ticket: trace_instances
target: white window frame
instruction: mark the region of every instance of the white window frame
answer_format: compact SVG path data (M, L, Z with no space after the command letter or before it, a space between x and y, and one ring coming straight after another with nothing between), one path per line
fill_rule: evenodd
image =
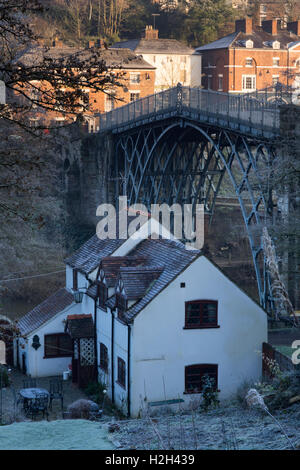
M278 57L273 57L273 67L277 67L276 68L280 66L280 58Z
M130 84L139 84L141 80L140 73L141 72L130 72Z
M218 91L223 91L224 85L223 78L223 74L219 74L218 77ZM222 86L219 85L221 84Z
M207 88L208 90L212 90L212 85L213 77L212 75L208 75Z
M245 92L251 92L256 90L256 75L242 75L242 91ZM251 88L246 87L247 79L251 78Z
M129 90L129 98L130 102L133 102L139 99L140 99L140 90ZM137 98L133 100L131 100L131 95L139 95L139 98Z
M254 61L252 57L247 57L246 59L246 65L244 66L252 68L253 66ZM251 63L247 63L248 62L250 62L251 60Z

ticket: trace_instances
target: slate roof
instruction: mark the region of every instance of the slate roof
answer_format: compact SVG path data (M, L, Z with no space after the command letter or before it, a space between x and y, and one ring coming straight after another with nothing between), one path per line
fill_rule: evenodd
M139 267L120 267L119 278L122 282L125 295L128 300L136 300L141 299L154 284L164 270L164 266L143 266Z
M98 294L97 284L94 284L90 285L86 292L87 295L92 298L95 299L97 298L97 292Z
M206 50L219 49L228 48L232 43L238 34L238 33L235 32L225 37L219 39L203 46L199 47L196 48L196 52L201 52Z
M124 49L122 48L129 49L137 54L143 54L141 53L150 54L185 54L185 55L194 53L194 49L187 46L181 42L175 39L133 39L131 40L118 42L111 46L115 49L117 48Z
M119 257L121 256L112 256L110 257L103 258L100 264L100 269L104 269L103 270L105 274L105 279L108 287L114 287L121 267L138 266L146 264L147 258L145 257L125 256Z
M124 313L124 318L129 322L170 283L183 271L198 257L202 254L197 250L187 250L184 244L176 240L158 239L147 239L144 240L130 252L130 255L137 256L147 256L149 264L149 266L156 266L161 268L163 265L163 270L160 275L153 284L147 291L143 297Z
M88 274L89 273L99 266L100 261L104 258L112 254L119 247L124 243L125 239L118 239L114 240L110 239L101 240L96 234L85 243L74 253L69 257L65 259L65 263L73 268L77 269L84 274Z
M43 56L55 60L63 59L73 55L83 60L87 60L93 53L93 49L76 48L64 45L63 47L54 47L46 48L42 46L30 46L20 54L15 62L20 63L26 66L32 66L36 65L43 60ZM155 67L146 62L141 56L137 56L133 51L128 48L122 49L100 49L101 54L99 59L104 61L108 67L116 67L120 66L124 69L155 69Z
M77 314L67 316L67 323L66 321L65 331L68 331L72 339L81 338L89 338L94 336L94 326L93 319L91 314Z
M273 35L264 31L261 28L257 27L253 29L252 34L246 34L242 32L235 32L220 39L200 47L196 48L196 52L202 52L210 50L220 49L232 47L239 48L246 47L242 44L249 39L253 41L253 48L266 49L272 49L272 41L280 41L280 49L286 49L292 47L298 43L300 44L300 41L298 36L290 32L285 29L279 29L277 35Z
M58 313L62 311L73 303L74 299L72 294L63 287L29 312L22 317L18 322L18 326L20 330L21 334L26 335L30 333L38 328L47 321L51 319Z

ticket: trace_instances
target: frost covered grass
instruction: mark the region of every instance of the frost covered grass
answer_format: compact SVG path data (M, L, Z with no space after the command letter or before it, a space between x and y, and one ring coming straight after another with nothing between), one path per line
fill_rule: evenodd
M261 410L243 408L239 403L229 402L207 412L200 411L180 413L176 412L167 414L159 413L152 417L152 424L148 418L144 418L126 421L118 421L118 428L113 434L121 449L153 450L151 449L200 450L290 450L291 446L282 432L272 418ZM296 449L300 449L300 404L296 404L286 409L276 411L274 415L284 428L289 438ZM171 428L171 434L169 442L169 432Z
M113 444L109 441L107 432L100 423L84 420L58 420L56 421L22 422L0 427L0 450L107 450L114 449Z

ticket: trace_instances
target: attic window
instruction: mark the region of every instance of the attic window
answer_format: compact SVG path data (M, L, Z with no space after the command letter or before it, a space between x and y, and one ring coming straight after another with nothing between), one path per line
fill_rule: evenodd
M218 319L218 302L213 300L197 300L193 301L185 302L185 328L188 329L207 328L211 328L218 327L217 323Z
M272 44L273 49L280 49L280 42L278 41L274 41Z
M248 48L253 48L254 43L253 42L253 41L249 39L249 41L248 39L245 43L245 47Z

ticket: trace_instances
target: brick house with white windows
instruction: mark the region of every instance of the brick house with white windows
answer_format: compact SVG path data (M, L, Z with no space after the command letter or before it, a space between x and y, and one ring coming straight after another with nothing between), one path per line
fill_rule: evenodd
M93 55L94 49L99 49L100 57L105 63L110 73L116 75L121 86L112 85L104 91L92 91L88 88L83 89L83 102L88 105L88 110L85 111L84 117L88 125L89 132L99 131L97 114L106 112L140 98L150 95L154 93L155 75L155 67L128 49L121 49L105 48L101 43L98 45L93 41L89 41L87 48L77 48L65 45L60 41L54 41L52 46L46 49L41 45L33 46L22 53L18 59L19 62L29 66L39 62L44 57L56 60L70 57L74 55L86 60ZM71 118L67 115L62 113L57 110L45 110L35 105L30 117L33 122L49 124L49 122L64 123ZM48 84L45 81L39 88L47 90ZM36 93L36 89L28 90L28 94ZM1 99L1 87L0 89L0 101Z
M263 21L261 27L253 25L252 17L236 21L235 32L214 42L200 47L195 50L202 56L203 88L232 93L238 93L251 92L273 86L278 82L288 87L300 87L300 21L288 23L286 28L281 29L276 20Z
M145 61L156 68L155 83L155 92L159 92L175 86L179 83L185 86L197 87L201 85L201 55L195 54L195 50L187 46L178 40L172 39L165 39L159 38L159 31L151 26L147 26L145 32L145 37L140 39L134 39L118 42L113 45L113 48L122 49L129 49L136 54L142 56Z
M134 417L139 416L143 407L156 405L161 402L171 405L180 402L184 408L196 397L200 398L203 376L208 375L213 379L222 399L233 395L244 381L260 380L262 372L262 343L267 341L267 316L264 310L238 287L214 264L198 250L189 250L179 241L172 239L153 238L146 235L159 233L158 223L150 228L147 221L141 228L139 234L126 239L100 240L96 235L66 260L66 287L51 297L20 320L19 327L27 339L18 339L19 344L25 344L22 352L26 357L27 372L34 376L61 374L72 361L73 381L83 385L96 376L107 388L110 399L127 414ZM83 298L76 298L80 290Z

